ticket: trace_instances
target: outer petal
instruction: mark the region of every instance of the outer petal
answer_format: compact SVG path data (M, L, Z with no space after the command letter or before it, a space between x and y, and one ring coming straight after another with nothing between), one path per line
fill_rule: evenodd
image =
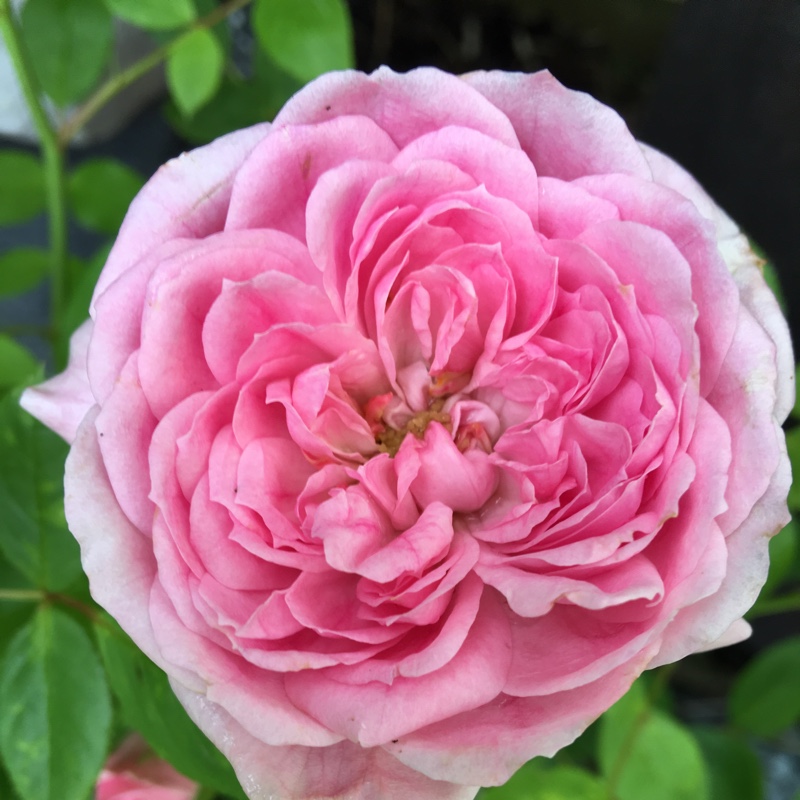
M183 154L162 166L139 193L131 205L95 290L95 298L143 255L159 244L175 238L201 238L223 229L234 177L249 154L271 128L267 122L223 136L208 145Z
M735 643L749 635L749 628L740 617L753 605L767 577L769 539L786 525L790 519L785 501L792 481L791 469L784 444L778 468L766 492L758 501L745 522L725 540L728 551L727 569L721 586L717 592L682 610L667 629L661 649L651 664L651 668L675 661L691 653Z
M741 233L719 241L720 250L730 270L739 289L742 302L774 342L776 350L777 378L776 386L777 398L774 413L776 420L783 423L794 404L796 388L795 383L794 358L790 334L786 321L774 295L765 282L761 268L761 261L752 250L746 237Z
M136 359L138 354L134 353L127 362L107 402L102 406L96 422L102 458L117 501L130 520L144 533L149 535L153 521L154 508L148 497L150 490L150 473L148 467L148 449L156 423L139 384Z
M225 711L202 696L173 681L173 689L189 713L233 764L241 783L251 800L401 800L472 800L479 788L433 780L401 763L381 748L364 748L346 741L329 747L317 748L294 746L270 747L249 734Z
M529 74L494 71L470 73L462 79L478 91L507 116L513 125L523 149L528 153L539 175L552 176L568 180L586 175L616 172L651 178L650 168L638 145L622 119L616 112L586 94L567 89L546 71Z
M536 755L551 756L575 739L591 722L625 693L646 664L652 653L652 648L641 651L635 659L617 668L596 682L571 690L542 697L516 698L500 695L494 702L420 730L385 747L403 763L435 779L444 780L458 780L485 786L502 784L526 761Z
M721 240L735 236L739 231L736 225L725 212L720 209L695 179L681 166L664 154L648 145L641 143L639 145L652 173L652 177L655 182L673 189L693 202L702 215L714 223L717 238Z
M591 177L577 182L581 187L617 206L622 219L633 220L660 230L667 234L691 266L692 296L698 308L698 318L695 328L699 338L702 370L701 375L701 388L704 394L712 387L717 378L721 364L733 339L739 302L739 293L733 281L728 278L728 268L718 252L710 225L698 215L690 202L651 182L613 175Z
M370 75L354 72L336 72L327 74L307 85L286 104L273 123L276 129L284 125L320 122L336 116L359 114L373 119L401 148L422 135L450 125L459 125L475 129L511 146L519 146L513 126L501 111L455 76L430 68L420 68L400 75L383 66Z
M87 319L72 335L70 342L70 353L68 366L64 372L36 386L26 389L21 396L20 403L23 408L57 433L70 443L75 439L79 425L95 401L90 388L87 372L87 354L93 327L92 321Z
M705 191L687 171L671 159L648 145L639 144L649 164L655 181L675 190L692 201L703 216L712 221L721 253L740 290L742 300L774 341L777 349L778 377L778 403L776 409L776 418L782 422L791 410L794 400L794 362L790 337L787 325L774 296L765 283L759 267L760 260L752 251L746 238L732 219L718 207Z
M156 563L151 540L140 532L122 511L111 487L101 456L95 422L99 409L95 406L80 425L66 464L65 487L66 516L71 531L80 544L83 568L89 578L93 598L111 614L150 658L163 668L167 666L157 646L148 614L143 611L149 604L149 597L156 571Z
M311 675L308 670L294 673L286 677L287 692L295 703L331 727L366 746L382 744L431 722L449 718L461 711L480 707L497 696L505 682L510 660L510 633L507 622L494 593L484 595L484 604L463 646L451 661L439 670L417 678L397 678L391 686L375 682L359 686L348 686L321 675Z
M321 175L341 164L355 160L388 163L398 150L388 135L370 120L362 117L336 117L319 125L287 126L267 137L246 162L234 181L226 229L268 228L285 231L301 240L305 239L305 208L310 192Z

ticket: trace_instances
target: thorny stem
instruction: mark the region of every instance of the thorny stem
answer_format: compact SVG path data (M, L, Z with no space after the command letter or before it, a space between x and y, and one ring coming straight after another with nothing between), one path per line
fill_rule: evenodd
M172 50L194 31L213 27L235 12L249 4L252 0L231 0L222 4L187 28L184 32L125 69L112 76L93 93L59 129L58 136L60 143L64 146L69 143L79 130L108 102L120 91L157 66L167 58Z

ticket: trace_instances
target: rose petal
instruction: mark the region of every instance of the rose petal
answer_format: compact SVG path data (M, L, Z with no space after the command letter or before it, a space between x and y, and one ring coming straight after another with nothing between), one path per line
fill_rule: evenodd
M346 741L328 747L268 746L245 730L233 717L198 693L194 693L177 683L173 683L173 688L188 712L232 762L242 785L251 800L272 800L277 797L290 797L296 800L373 800L377 798L401 797L405 800L473 800L479 788L431 780L419 772L406 767L379 747L366 749Z
M586 94L566 89L547 70L531 74L493 72L472 72L462 79L478 91L507 116L513 125L523 149L529 155L539 174L569 180L589 174L627 173L651 178L649 166L638 145L622 119L611 109Z
M287 675L286 688L293 701L333 730L338 731L365 747L383 744L430 723L451 717L459 712L481 706L495 697L505 681L510 655L507 617L494 597L486 596L483 606L463 646L450 662L437 671L414 679L398 677L391 686L375 683L355 687L339 683L320 674L311 675L308 671Z
M267 122L220 137L210 144L185 153L162 166L140 192L132 203L95 289L94 298L100 297L109 285L129 269L146 253L162 243L177 238L201 239L223 229L234 178L245 159L271 128ZM146 236L140 235L143 230L148 232Z
M95 403L95 399L91 391L86 371L87 367L87 354L94 324L88 319L71 335L69 362L65 371L54 377L34 387L27 388L21 395L20 404L23 408L57 433L68 442L72 443L76 437L81 422Z
M273 124L277 128L290 124L308 124L354 113L366 116L375 121L401 147L425 134L453 124L475 129L513 147L517 145L517 138L511 124L497 108L468 86L466 81L431 68L419 68L400 75L383 66L370 75L352 72L330 73L307 85L290 100L276 117Z

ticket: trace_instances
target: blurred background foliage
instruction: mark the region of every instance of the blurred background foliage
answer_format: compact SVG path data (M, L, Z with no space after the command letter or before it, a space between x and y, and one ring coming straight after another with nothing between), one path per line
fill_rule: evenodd
M0 57L0 236L0 797L12 800L86 800L107 754L131 729L141 732L153 751L204 787L202 797L244 798L231 768L192 723L170 691L166 678L93 602L63 516L61 478L67 446L18 409L19 389L65 363L69 334L86 318L91 292L128 205L150 172L171 155L240 127L271 119L290 95L321 72L355 66L368 71L385 62L399 71L428 63L458 73L477 69L550 70L566 85L587 91L619 110L635 133L643 128L667 44L685 4L677 0L230 0L0 0L0 22L5 48ZM749 616L757 631L754 641L716 653L703 654L643 676L618 704L556 758L530 761L506 786L483 790L484 800L800 800L800 635L800 543L796 521L772 540L770 580ZM144 110L160 146L117 129ZM800 428L796 409L787 436L794 469L800 469ZM792 490L791 511L800 516L800 489ZM777 288L777 278L767 263L768 276Z

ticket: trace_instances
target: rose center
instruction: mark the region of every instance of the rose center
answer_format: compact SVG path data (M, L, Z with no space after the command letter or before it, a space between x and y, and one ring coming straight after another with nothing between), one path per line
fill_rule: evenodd
M445 398L432 398L428 408L415 414L400 427L394 427L385 423L382 418L371 426L375 435L375 440L381 452L386 452L393 458L398 451L405 437L410 433L419 439L423 439L428 426L432 422L437 422L441 424L449 431L451 430L451 418L449 413L443 411Z

